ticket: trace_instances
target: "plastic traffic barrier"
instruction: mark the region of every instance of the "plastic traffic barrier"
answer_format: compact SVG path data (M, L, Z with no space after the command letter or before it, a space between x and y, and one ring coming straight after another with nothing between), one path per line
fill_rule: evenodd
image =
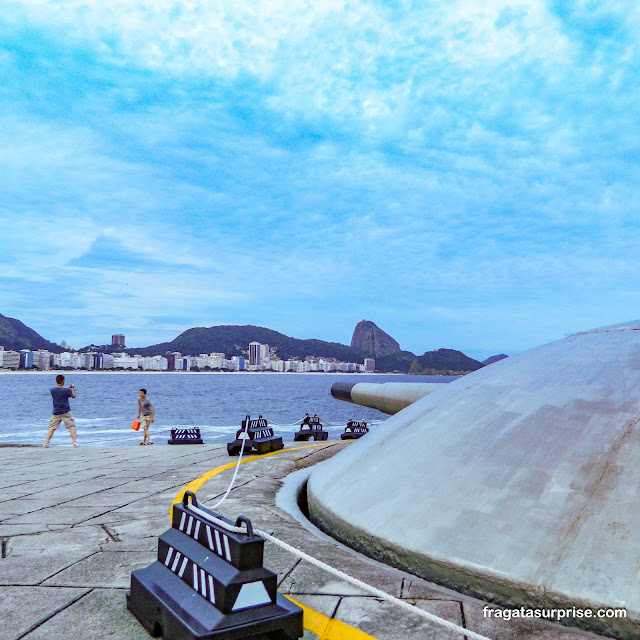
M171 437L168 441L168 444L204 444L199 428L190 428L188 429L171 429Z
M131 573L131 588L126 597L128 608L153 637L161 636L166 640L242 640L294 640L303 636L303 611L276 591L277 575L263 566L264 539L254 533L250 520L240 516L235 526L246 526L246 533L231 532L212 518L234 525L231 521L198 504L196 496L187 490L181 504L174 505L171 528L160 536L158 544L158 560L147 567Z
M307 414L304 418L300 426L300 429L295 433L294 438L295 441L307 441L311 440L318 441L326 441L328 438L328 432L324 430L323 426L320 419L317 415L311 416Z
M245 445L244 453L254 451L259 454L263 454L279 450L284 448L282 437L275 436L272 428L268 426L267 420L261 416L257 419L252 420L248 414L241 424L241 428L237 431L235 440L227 444L227 449L230 456L239 455L244 439Z
M349 420L346 426L344 431L341 435L341 440L353 439L357 439L369 432L366 421L362 420L358 421L353 420Z

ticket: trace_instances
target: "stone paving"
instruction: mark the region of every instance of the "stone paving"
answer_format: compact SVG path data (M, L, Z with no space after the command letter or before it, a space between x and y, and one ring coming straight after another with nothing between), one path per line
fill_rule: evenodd
M151 564L156 556L158 536L169 527L168 509L179 490L196 477L230 461L223 446L158 446L148 447L0 447L0 640L148 640L150 636L126 609L125 592L129 587L131 571ZM232 519L241 513L251 518L256 526L273 532L277 537L393 595L496 640L586 640L600 637L554 624L483 619L482 603L361 557L334 542L316 538L288 514L275 506L275 495L289 472L318 462L347 445L338 445L292 451L242 464L236 486L220 511ZM331 618L336 618L380 640L461 640L461 636L411 616L303 562L268 542L265 548L265 566L279 573L279 590ZM199 501L207 505L224 493L233 471L226 471L208 481L198 492ZM313 632L305 631L305 640L317 638Z

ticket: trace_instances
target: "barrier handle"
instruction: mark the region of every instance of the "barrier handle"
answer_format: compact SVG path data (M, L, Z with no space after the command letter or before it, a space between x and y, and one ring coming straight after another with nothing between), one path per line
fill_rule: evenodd
M252 523L251 523L250 519L244 516L239 516L236 521L235 526L238 527L243 523L247 526L247 534L250 538L254 536Z
M182 501L185 508L188 507L189 498L191 498L191 502L193 506L197 508L198 506L198 502L195 494L191 491L185 491Z

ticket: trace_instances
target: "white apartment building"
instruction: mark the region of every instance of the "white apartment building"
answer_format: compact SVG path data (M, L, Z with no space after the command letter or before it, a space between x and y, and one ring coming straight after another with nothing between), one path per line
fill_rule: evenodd
M84 354L73 353L69 352L64 352L60 354L54 354L54 359L53 360L54 364L64 369L81 369L84 365ZM55 357L59 355L59 359Z
M39 350L33 352L34 358L34 365L40 370L44 371L49 370L50 366L50 354L48 350Z
M114 368L119 369L139 369L139 361L137 357L133 356L129 356L125 354L114 354Z
M214 369L227 369L227 362L225 358L225 354L221 353L211 353L208 358L208 366Z
M264 364L270 360L270 350L268 344L262 344L254 341L249 344L249 366L258 366Z
M82 364L81 363L80 367L88 370L94 368L94 356L98 354L95 352L88 352L83 354L78 354L80 355Z
M155 356L151 357L143 357L140 361L142 370L149 371L166 371L168 368L168 361L165 357L159 356Z
M0 366L5 369L18 369L20 362L20 356L19 352L8 350L9 351L4 350L0 352L2 359L2 363Z

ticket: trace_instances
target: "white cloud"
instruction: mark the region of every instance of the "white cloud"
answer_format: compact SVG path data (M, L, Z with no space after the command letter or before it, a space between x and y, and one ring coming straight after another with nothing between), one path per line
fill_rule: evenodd
M478 312L502 299L527 301L547 294L551 300L599 288L614 291L640 275L633 259L640 247L636 226L639 198L637 88L637 10L617 2L590 19L589 5L576 5L566 16L544 1L403 4L395 8L361 2L154 2L24 2L7 7L8 29L28 26L43 37L22 45L31 67L5 55L0 61L16 94L5 102L0 127L0 172L6 186L1 214L6 220L5 278L28 280L41 297L46 284L62 276L71 286L77 307L94 319L109 306L108 321L126 323L140 335L160 306L172 317L163 326L221 321L250 322L255 299L270 317L303 317L305 304L381 310L389 317L412 304L443 319L465 304ZM160 262L149 270L73 262L104 237L143 261ZM9 299L21 296L8 284L0 292L0 304ZM606 39L610 21L623 36ZM589 30L590 20L603 28Z
M247 74L276 89L268 103L282 113L326 115L340 119L358 116L366 126L389 126L389 118L406 120L408 114L428 97L421 88L425 78L435 75L451 79L470 70L479 75L476 87L490 78L493 70L514 59L519 65L541 63L565 68L573 54L571 43L541 1L478 3L467 0L439 6L432 4L393 10L361 1L346 3L333 1L311 3L300 0L284 0L257 4L249 0L220 3L159 1L152 4L119 0L103 2L70 1L62 4L36 0L16 4L16 14L25 16L30 23L64 32L64 38L90 44L102 59L179 74L202 75L233 79ZM506 11L512 16L499 24Z

